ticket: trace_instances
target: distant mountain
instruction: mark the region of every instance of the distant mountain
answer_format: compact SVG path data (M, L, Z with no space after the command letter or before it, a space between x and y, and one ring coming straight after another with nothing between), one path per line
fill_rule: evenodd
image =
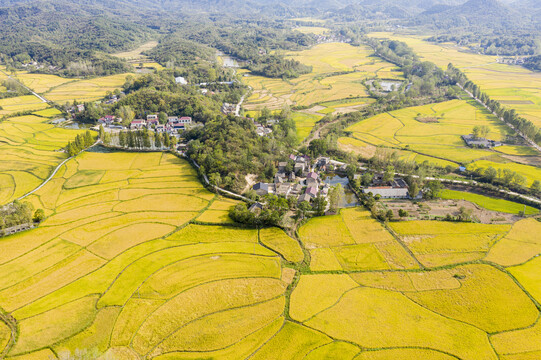
M469 0L463 4L449 7L447 6L434 7L422 13L411 21L418 25L429 25L439 30L448 30L454 28L484 28L493 30L500 29L521 29L529 27L531 23L527 17L521 16L518 12L496 0Z

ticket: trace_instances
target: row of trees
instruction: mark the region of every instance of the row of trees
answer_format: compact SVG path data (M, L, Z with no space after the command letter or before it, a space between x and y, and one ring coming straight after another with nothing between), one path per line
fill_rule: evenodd
M451 80L460 85L466 90L470 92L486 106L491 111L501 118L507 123L512 125L523 134L531 140L538 144L541 144L541 130L535 126L532 122L518 115L515 109L509 109L504 107L497 101L491 98L485 93L478 86L468 79L466 75L459 69L450 64L449 63L447 72L449 75Z
M100 137L105 145L127 149L152 150L165 150L175 146L178 142L177 138L166 133L160 133L152 132L146 129L131 131L122 131L114 133L105 132L102 126L100 128Z
M73 142L71 141L66 145L65 150L69 157L75 156L83 150L93 145L95 141L95 136L93 136L91 132L87 130L84 134L78 134Z

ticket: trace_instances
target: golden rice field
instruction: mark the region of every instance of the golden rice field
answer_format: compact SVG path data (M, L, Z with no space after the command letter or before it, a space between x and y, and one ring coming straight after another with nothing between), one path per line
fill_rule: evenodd
M317 103L354 98L367 97L366 88L359 82L364 79L377 76L384 78L401 78L401 72L393 65L371 56L373 52L367 47L354 47L348 44L340 43L329 43L327 44L319 44L308 50L287 53L288 57L313 67L313 71L298 78L286 80L274 79L251 75L246 71L239 71L243 75L243 81L254 89L252 96L248 99L244 106L246 110L257 110L266 107L270 109L281 109L285 104L307 106Z
M420 162L427 160L441 166L445 166L454 163L468 163L495 155L492 151L468 148L460 136L472 133L473 126L480 125L487 125L490 130L488 138L502 141L511 130L490 114L472 101L460 100L453 100L440 103L402 109L377 115L350 126L346 130L352 133L351 138L339 138L339 145L346 150L361 152L378 146L382 146L402 150L400 154L403 158ZM422 121L430 117L433 122Z
M386 33L373 33L368 36L379 38L390 38L406 42L419 55L425 59L445 68L450 62L465 72L470 79L482 88L488 95L497 100L507 107L516 109L517 112L541 128L541 73L531 71L520 66L501 64L497 63L497 57L470 53L459 47L447 44L434 44L424 41L423 37Z
M14 97L10 98L0 99L0 116L7 115L14 113L25 111L42 110L47 108L50 106L46 103L45 103L38 98L32 95L25 95L27 96Z
M361 208L343 209L339 215L312 219L300 229L298 241L277 228L256 230L239 228L222 216L236 202L205 191L190 164L167 153L85 153L65 163L51 182L28 199L45 210L49 216L37 229L0 239L0 307L15 318L19 334L6 359L18 360L52 358L78 353L93 359L331 359L473 359L498 359L498 355L519 353L537 348L539 308L534 300L539 294L538 264L533 250L512 262L490 250L507 241L537 242L528 230L540 223L530 218L511 226L436 222L390 223L394 235ZM9 343L8 327L0 328L3 344ZM488 252L487 262L469 263L484 258ZM493 267L493 261L510 269ZM520 288L509 273L521 282Z
M0 123L0 205L8 203L34 189L44 181L58 164L68 156L60 151L68 142L73 140L82 131L59 128L48 123L51 117L58 115L58 110L50 108L30 115L9 118Z
M323 35L329 32L329 29L324 27L312 26L300 26L293 29L296 31L298 31L304 34L308 34Z
M99 100L103 98L108 91L113 91L116 89L120 89L125 82L126 76L131 74L117 74L98 78L69 81L57 86L51 87L46 91L43 94L47 99L62 104L76 100L80 102ZM58 77L57 81L66 80Z

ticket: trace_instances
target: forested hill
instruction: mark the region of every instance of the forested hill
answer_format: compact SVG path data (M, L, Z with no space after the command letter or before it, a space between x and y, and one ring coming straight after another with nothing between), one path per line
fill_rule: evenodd
M497 30L527 29L532 27L532 22L530 18L497 0L470 0L465 3L457 6L437 7L429 10L412 19L412 24L421 25L429 25L438 30L442 31L454 28L485 29Z

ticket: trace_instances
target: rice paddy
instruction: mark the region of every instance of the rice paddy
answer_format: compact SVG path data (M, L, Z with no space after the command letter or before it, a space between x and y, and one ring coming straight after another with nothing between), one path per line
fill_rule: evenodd
M36 229L0 240L0 306L15 317L20 334L8 354L8 359L31 359L50 354L72 354L82 351L95 357L166 359L233 358L277 359L308 358L378 359L390 355L382 348L392 348L406 358L421 356L431 359L498 359L490 340L504 353L516 351L517 345L506 345L505 334L533 326L540 313L524 288L537 298L537 264L517 260L509 270L524 287L520 287L503 271L487 263L468 264L483 257L497 244L503 244L506 238L527 242L529 224L511 226L434 222L391 222L392 233L361 208L343 209L339 215L312 219L299 230L300 242L279 229L242 229L219 215L237 202L209 193L198 183L195 171L184 161L166 153L100 153L86 152L67 162L49 184L29 199L46 208L49 217ZM446 269L425 269L445 265Z
M299 138L302 140L308 131L308 125L303 125L307 115L320 118L329 113L345 113L357 110L372 100L368 98L365 86L360 82L365 79L375 77L397 79L401 79L401 72L393 65L373 56L372 50L364 46L356 47L342 43L330 43L317 45L308 50L286 53L287 57L313 67L313 71L294 79L273 79L251 74L245 69L238 72L243 75L243 82L253 88L253 93L242 107L248 111L257 111L266 107L271 110L280 109L286 105L293 106L308 106L328 102L334 102L328 106L319 106L314 110L294 115L300 120L299 126Z
M539 254L541 222L531 217L507 226L433 221L378 222L363 208L344 209L337 215L310 219L294 236L278 228L249 229L234 223L228 216L229 208L240 202L209 193L199 182L195 170L185 161L169 153L85 152L63 164L50 182L26 199L45 211L47 218L38 228L0 239L0 309L11 316L18 335L12 340L10 327L0 321L0 347L6 349L9 360L64 359L74 356L91 359L312 359L382 360L386 359L477 360L537 358L541 353ZM475 124L489 125L491 138L502 139L507 133L493 119L468 102L456 101L385 114L352 126L354 137L342 139L344 144L367 147L381 144L401 150L400 156L453 163L473 161L483 167L487 151L466 149L458 139ZM30 190L42 182L66 155L57 151L78 132L54 127L46 122L60 114L54 109L37 107L34 114L10 118L0 124L0 184L0 205ZM303 137L322 115L343 105L358 106L364 99L330 101L297 117ZM472 194L445 192L446 196L463 197L491 210L519 212L524 206ZM342 54L343 63L322 62L314 68L356 66L358 60ZM76 81L49 87L39 79L32 85L53 93L62 87L76 91ZM416 121L417 114L436 114L440 122L428 124ZM11 99L7 106L28 106L33 98ZM434 158L449 148L450 159ZM528 173L531 181L538 174Z
M381 146L396 149L402 158L419 162L427 161L440 166L445 166L455 164L465 164L496 155L493 151L469 148L460 137L471 133L474 125L487 125L490 130L487 138L495 140L503 140L511 131L493 116L472 101L454 100L441 103L403 109L377 115L350 126L345 130L351 132L351 137L339 139L339 144L344 149L361 153L370 153L370 148ZM417 120L424 117L433 117L438 121L428 123Z
M410 36L388 33L373 33L368 36L379 38L390 38L406 42L419 55L425 59L445 68L451 63L464 71L470 79L491 97L502 102L506 107L513 108L520 114L541 128L541 112L539 108L541 104L541 73L531 71L519 66L497 63L497 57L470 53L463 48L447 44L442 45L429 43L422 37Z
M76 100L79 102L85 102L99 100L103 98L109 90L111 92L122 87L128 74L119 74L91 79L69 81L50 88L42 94L49 100L62 104Z
M0 205L8 203L34 189L44 181L61 161L67 157L66 153L59 151L81 131L58 128L48 123L52 117L57 116L58 110L51 108L35 112L35 115L28 115L9 118L0 123ZM3 99L16 103L26 102L29 97ZM43 104L35 97L31 96L37 104ZM10 112L15 111L13 107L8 107Z

